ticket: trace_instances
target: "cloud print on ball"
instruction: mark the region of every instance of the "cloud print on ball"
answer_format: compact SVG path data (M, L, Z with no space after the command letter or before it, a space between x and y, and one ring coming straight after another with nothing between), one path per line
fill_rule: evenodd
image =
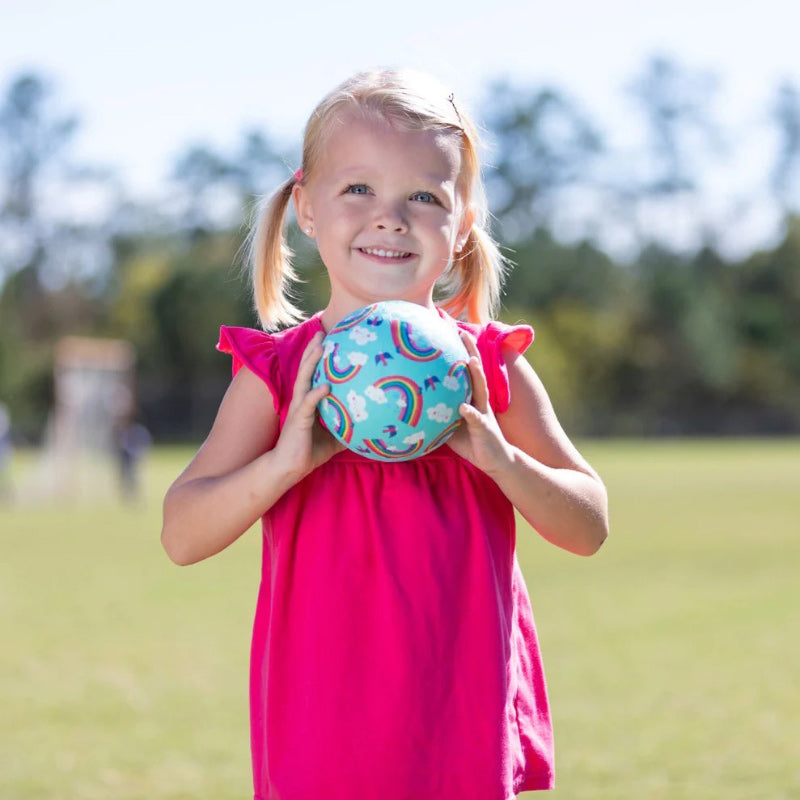
M370 305L353 312L335 326L323 340L323 355L315 370L312 386L329 383L331 392L318 404L321 422L336 438L356 453L380 461L404 461L430 453L445 442L462 421L458 409L461 403L470 401L472 388L467 364L468 356L456 326L433 310L406 301L385 301Z

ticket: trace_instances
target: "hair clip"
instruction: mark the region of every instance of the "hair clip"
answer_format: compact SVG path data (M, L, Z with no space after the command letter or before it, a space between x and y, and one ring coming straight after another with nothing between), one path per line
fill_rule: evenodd
M448 100L452 106L459 121L459 125L463 127L463 123L460 114L454 101L454 93L451 92L448 96Z
M301 182L303 177L303 171L302 167L300 168L299 168L294 172L293 176L296 182Z

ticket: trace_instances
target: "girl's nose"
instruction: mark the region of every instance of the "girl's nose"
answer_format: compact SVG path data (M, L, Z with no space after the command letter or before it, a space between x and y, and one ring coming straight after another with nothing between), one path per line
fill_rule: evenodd
M403 214L399 208L390 206L385 206L377 215L375 221L375 227L379 230L387 230L396 233L405 233L408 229L408 224Z

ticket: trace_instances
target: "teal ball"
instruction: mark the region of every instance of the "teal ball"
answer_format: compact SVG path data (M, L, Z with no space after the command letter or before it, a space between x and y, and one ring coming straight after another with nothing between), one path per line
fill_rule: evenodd
M340 442L364 457L380 461L403 461L426 455L445 443L461 423L460 404L471 400L472 388L468 365L469 357L455 324L434 310L406 301L382 301L357 310L339 322L323 339L323 355L314 372L312 387L328 382L331 392L318 403L320 421Z

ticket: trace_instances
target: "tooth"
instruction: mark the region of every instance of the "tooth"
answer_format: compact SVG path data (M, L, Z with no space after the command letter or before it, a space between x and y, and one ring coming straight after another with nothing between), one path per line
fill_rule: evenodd
M366 247L361 249L365 254L374 255L383 258L404 258L410 255L406 252L389 250L378 248Z

